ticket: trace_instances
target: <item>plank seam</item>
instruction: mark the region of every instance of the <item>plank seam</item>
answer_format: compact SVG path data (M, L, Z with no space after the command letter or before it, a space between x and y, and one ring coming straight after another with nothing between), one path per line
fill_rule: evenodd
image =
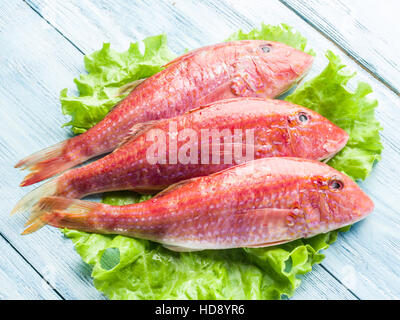
M370 70L360 63L342 47L335 42L322 32L315 26L309 21L308 21L301 15L283 1L279 0L283 5L293 12L308 24L312 26L315 30L327 39L332 42L342 51L353 60L362 68L372 75L376 79L385 85L389 89L398 95L399 93L381 78ZM83 55L85 54L76 44L65 35L55 26L40 13L40 11L25 0L22 0L26 5L45 21L59 34L67 41L77 50ZM6 240L10 245L32 268L42 279L48 283L51 288L64 300L66 299L54 288L47 281L40 273L39 271L35 269L23 255L0 233L0 236ZM356 299L360 300L361 299L348 288L336 277L321 263L320 266L335 280L353 295ZM247 25L250 23L244 17L239 14L238 17L246 21ZM216 8L215 4L213 2L209 2L209 4ZM221 2L225 5L227 3Z
M76 45L68 38L56 27L39 12L36 8L31 5L25 0L22 1L37 14L45 21L58 33L67 41L76 49L82 54L85 55L85 53Z
M340 43L332 38L327 34L322 31L315 23L311 22L311 20L304 16L288 3L284 0L277 0L281 3L287 8L297 15L299 17L314 29L325 38L331 42L339 49L350 58L358 65L367 72L373 77L387 88L398 96L400 96L400 91L394 87L383 77L368 68L368 63L360 56L358 57L362 60L366 62L361 63L357 57L357 54L353 53L340 44Z
M345 288L346 288L346 290L358 300L361 300L355 293L340 281L340 279L339 279L330 271L322 264L319 265L330 275L336 280Z
M50 282L45 279L43 275L29 262L17 249L4 235L0 233L0 237L3 238L6 243L25 261L39 276L43 281L45 281L48 286L63 300L65 300L65 298L59 293L57 289L52 286Z

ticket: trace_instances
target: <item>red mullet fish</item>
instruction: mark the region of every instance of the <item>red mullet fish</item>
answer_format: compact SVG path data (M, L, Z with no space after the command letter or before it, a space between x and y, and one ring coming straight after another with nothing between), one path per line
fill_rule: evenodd
M317 161L295 158L265 158L244 163L209 176L195 178L172 186L155 197L143 202L124 206L113 206L104 204L58 197L48 197L41 200L35 207L36 219L24 233L30 233L47 224L60 228L67 228L105 234L118 234L151 240L161 243L173 250L182 251L244 247L261 247L279 244L301 238L305 238L330 231L359 221L372 212L374 206L372 201L352 179L325 164Z
M27 195L17 204L12 212L27 211L43 196L61 196L71 198L82 198L88 194L119 190L131 190L148 193L159 191L176 182L195 177L209 175L248 160L270 157L295 157L319 160L330 158L344 147L348 139L348 134L325 118L312 110L285 101L255 98L236 98L215 102L210 105L196 109L178 117L145 123L134 126L126 142L112 153L88 165L70 170L44 184ZM150 138L153 133L165 133L165 163L149 163L148 152L155 143ZM188 137L180 136L189 130L198 138L192 142L192 149L195 157L193 162L179 160L176 153L188 144ZM205 130L212 130L220 134L214 139L208 136L203 140ZM233 149L238 146L240 155L246 153L246 157L234 157ZM253 141L246 141L248 138L244 132L251 130ZM238 143L233 143L238 133L243 135ZM207 153L204 158L201 153L206 146ZM230 137L230 141L220 140ZM247 154L249 144L252 149Z
M17 168L27 169L32 172L26 176L20 186L26 186L39 182L94 157L114 150L121 141L127 134L132 126L138 123L173 117L184 113L195 107L223 99L241 96L252 97L273 98L283 93L302 78L311 66L314 58L310 55L281 43L258 40L245 40L218 44L201 48L188 53L172 61L166 65L164 70L154 75L141 83L100 122L84 133L38 152L18 162Z

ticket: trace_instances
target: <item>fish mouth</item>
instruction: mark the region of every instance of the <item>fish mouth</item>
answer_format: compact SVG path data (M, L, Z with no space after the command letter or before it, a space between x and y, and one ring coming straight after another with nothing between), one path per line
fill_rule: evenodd
M375 204L374 203L370 197L367 197L369 198L365 201L369 204L365 207L367 207L364 211L364 217L367 216L373 212L375 208Z
M294 81L293 82L288 88L279 94L280 97L288 93L290 90L299 85L306 76L309 71L308 69L307 71Z
M303 81L310 71L312 67L313 63L313 60L311 60L311 61L298 78L285 90L278 95L281 96L282 96L286 94L292 89L296 86L298 86Z
M335 145L337 144L337 146L334 151L325 156L318 160L326 163L330 160L336 155L344 148L348 141L349 137L347 133L346 134L346 135L342 137L342 139L337 143L335 143Z
M299 85L304 79L308 74L310 71L311 67L310 67L295 81L295 85Z
M374 209L374 205L372 201L372 200L369 201L373 204L372 205L368 205L368 207L363 210L359 210L356 218L353 218L351 224L353 224L365 219L366 218L371 214L373 213Z
M306 76L307 76L311 69L313 64L313 57L308 64L308 65L304 70L298 79L297 79L295 83L297 84L297 85L301 83Z

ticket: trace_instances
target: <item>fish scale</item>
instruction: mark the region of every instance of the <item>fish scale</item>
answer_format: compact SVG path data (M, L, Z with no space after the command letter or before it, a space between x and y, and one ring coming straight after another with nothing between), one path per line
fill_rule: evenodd
M148 121L173 117L186 112L198 106L223 99L241 96L271 98L278 96L287 90L303 77L312 65L313 57L303 52L281 43L259 40L245 40L230 42L204 47L178 58L166 65L165 69L142 82L123 100L111 110L103 120L82 134L38 152L21 160L16 166L31 171L25 178L21 186L31 185L68 169L94 157L114 150L129 132L131 127L136 124ZM271 47L270 52L266 53L261 49L267 45ZM271 72L271 65L277 65L273 72ZM256 87L244 83L258 83Z
M372 201L352 179L319 161L295 158L264 158L235 166L209 176L195 178L171 187L154 198L140 203L122 206L115 206L58 197L49 197L42 199L36 207L37 219L26 233L34 231L43 224L105 234L118 234L152 240L163 244L173 250L184 250L221 249L241 247L262 247L290 241L330 231L358 221L372 212L374 206Z
M292 156L320 160L330 157L341 149L347 142L348 134L317 113L308 109L285 101L259 98L234 98L212 103L177 117L141 124L133 128L131 135L123 144L112 153L85 166L70 170L43 185L26 196L18 203L14 211L29 210L43 196L62 196L72 198L80 198L90 194L118 190L133 190L150 193L164 188L179 181L211 174L252 159L253 155L237 159L229 144L231 151L227 151L220 136L214 142L212 137L202 136L204 130L214 130L219 134L226 132L232 138L239 129L243 134L236 144L242 154L246 155L247 145L254 146L254 159L276 156L281 157ZM170 142L167 137L175 137L177 151L187 143L186 139L176 139L184 130L190 130L196 134L196 139L198 163L189 163L178 161L170 162ZM166 163L149 163L147 153L154 143L148 139L148 135L158 131L165 133ZM253 130L254 142L248 142L246 130ZM209 143L209 153L203 160L202 155L205 143ZM219 155L212 153L214 146L220 151ZM302 122L299 118L307 115L308 120ZM172 126L176 127L176 131L169 131ZM329 149L323 148L329 141ZM174 159L179 160L176 153ZM213 163L214 155L217 161Z

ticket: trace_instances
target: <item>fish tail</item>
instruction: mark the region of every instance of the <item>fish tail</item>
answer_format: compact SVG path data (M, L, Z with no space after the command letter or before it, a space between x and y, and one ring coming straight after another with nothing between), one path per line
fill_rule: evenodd
M46 179L70 168L77 164L77 162L71 160L71 158L66 155L65 148L68 141L63 141L55 145L49 147L33 154L23 159L16 164L14 168L21 168L21 170L28 170L32 172L27 175L21 183L20 186L28 186Z
M15 206L11 212L11 215L28 211L30 211L33 206L43 197L49 196L60 195L58 186L62 176L60 176L45 183L35 189L24 196Z
M89 222L89 218L93 216L96 211L103 205L99 203L59 197L45 197L36 204L33 210L34 219L32 219L27 227L22 234L29 234L35 232L45 225L50 225L59 228L63 228L76 229L84 231L96 231Z

